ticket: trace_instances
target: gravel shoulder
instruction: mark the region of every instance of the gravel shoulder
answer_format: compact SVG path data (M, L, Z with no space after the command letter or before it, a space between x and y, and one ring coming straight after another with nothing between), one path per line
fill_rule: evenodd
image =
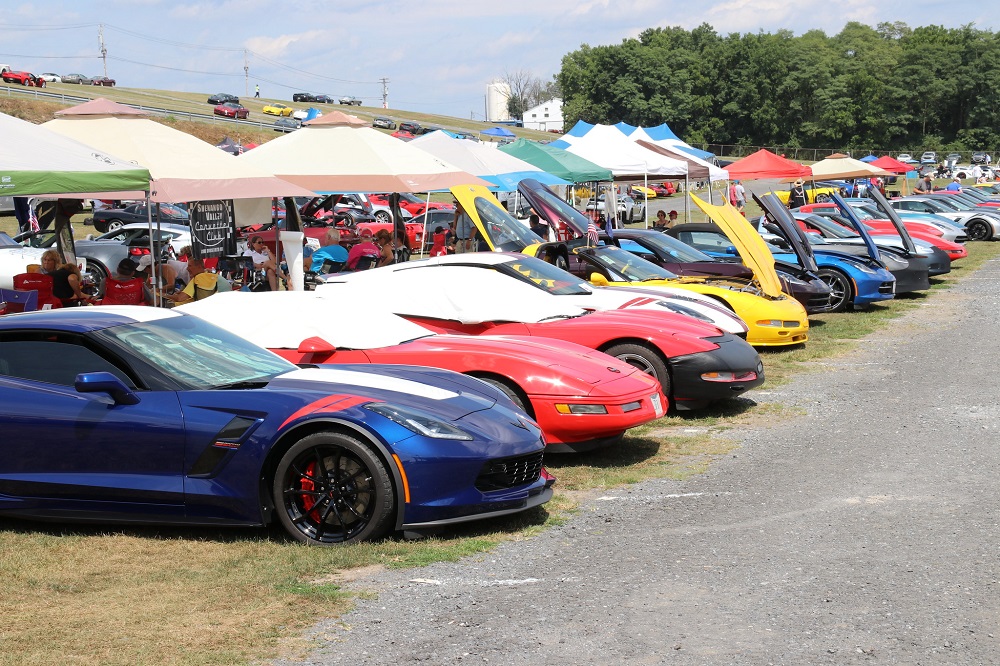
M864 341L858 350L774 390L754 392L755 400L786 405L769 421L727 432L740 447L712 464L708 472L683 481L653 480L593 497L569 522L528 540L507 543L484 556L405 571L382 571L350 583L352 589L374 592L345 617L317 624L308 634L316 649L302 661L278 661L274 664L498 663L503 664L983 664L1000 662L1000 618L997 471L1000 466L995 339L1000 326L1000 261L993 260L950 290L934 293L925 304Z

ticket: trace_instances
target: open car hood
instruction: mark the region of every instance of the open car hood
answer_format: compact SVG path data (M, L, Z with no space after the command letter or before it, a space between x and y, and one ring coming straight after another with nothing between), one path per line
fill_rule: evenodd
M751 268L763 292L772 298L776 298L782 295L781 281L774 268L774 259L761 237L737 209L727 202L719 206L708 203L696 196L690 195L696 204L714 222L719 226L734 245L745 263Z
M498 201L495 195L486 188L478 185L463 185L451 187L451 192L478 229L479 237L486 240L493 251L523 252L528 247L544 243L543 239L529 230L525 224L513 218Z
M837 204L842 216L849 222L854 231L860 235L869 251L869 256L876 261L880 261L880 253L866 226L861 221L851 207L836 193L831 196L831 201Z
M869 188L868 194L868 198L874 201L879 210L892 222L903 241L903 246L910 255L917 253L915 244L896 210L891 206L882 194L877 188ZM842 200L838 205L842 204L846 207L848 207ZM834 201L839 200L839 195Z
M775 224L790 245L802 268L813 273L818 270L812 248L806 237L784 205L774 193L768 193L759 196L755 194L754 199L764 212L767 220Z
M590 220L585 215L563 200L548 188L536 180L532 179L523 179L518 186L518 190L534 210L556 230L557 236L560 240L566 240L585 237Z

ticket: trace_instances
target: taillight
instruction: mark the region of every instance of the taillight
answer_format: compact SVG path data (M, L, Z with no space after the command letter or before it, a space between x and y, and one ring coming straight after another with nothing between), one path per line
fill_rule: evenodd
M149 248L132 246L128 251L131 256L141 256L150 254Z

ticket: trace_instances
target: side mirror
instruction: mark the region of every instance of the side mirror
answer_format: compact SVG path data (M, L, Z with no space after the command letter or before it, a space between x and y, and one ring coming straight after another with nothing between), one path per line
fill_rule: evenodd
M324 339L317 336L313 336L302 341L298 347L296 352L303 353L333 354L336 350L336 347Z
M131 405L137 404L141 401L134 391L123 383L118 377L111 373L103 372L84 373L78 374L73 385L79 393L108 393L116 404Z
M608 286L609 282L607 278L601 273L594 272L590 274L589 280L593 285L598 286Z
M734 256L738 254L735 246L731 245L725 248L725 254L731 255L735 255Z

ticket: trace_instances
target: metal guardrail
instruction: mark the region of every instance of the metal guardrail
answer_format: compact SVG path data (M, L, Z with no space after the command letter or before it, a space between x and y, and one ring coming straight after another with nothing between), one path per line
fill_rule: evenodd
M203 122L215 122L234 123L239 125L255 127L261 130L273 129L273 121L247 120L239 120L206 113L189 112L148 105L123 102L116 102L141 111L166 117L181 118ZM7 97L20 97L71 104L77 104L92 101L91 97L69 95L61 92L46 92L46 88L40 88L16 86L0 86L0 93L5 93Z

